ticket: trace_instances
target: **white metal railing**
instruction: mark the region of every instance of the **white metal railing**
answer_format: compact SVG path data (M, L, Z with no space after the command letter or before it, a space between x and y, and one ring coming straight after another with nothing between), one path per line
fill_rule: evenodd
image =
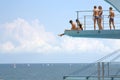
M84 30L94 30L94 26L93 15L92 16L93 12L93 11L88 10L86 11L77 11L77 20L78 18L81 23L82 23ZM103 29L108 29L109 30L110 29L109 24L109 17L108 19L109 11L107 10L103 10L103 14L102 25ZM116 10L115 12L115 19L114 17L115 27L116 29L120 29L120 15ZM98 29L98 25L96 23L96 29Z
M120 49L117 50L105 56L98 60L93 63L91 63L78 70L74 72L69 75L63 77L63 80L120 80L120 63L118 62L113 62L117 59L120 58ZM107 59L110 59L110 61L108 62L103 61Z

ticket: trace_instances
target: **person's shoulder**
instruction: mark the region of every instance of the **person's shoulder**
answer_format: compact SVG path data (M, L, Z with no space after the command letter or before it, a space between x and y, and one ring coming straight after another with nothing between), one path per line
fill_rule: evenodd
M96 11L96 9L93 9L93 11Z
M114 11L111 12L114 13Z
M114 14L114 11L110 11L111 14Z

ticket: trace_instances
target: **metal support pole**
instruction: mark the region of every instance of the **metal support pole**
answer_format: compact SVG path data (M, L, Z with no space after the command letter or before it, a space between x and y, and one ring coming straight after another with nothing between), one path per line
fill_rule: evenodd
M103 16L103 31L104 29L104 14Z
M109 62L107 63L108 67L108 78L109 76Z
M114 80L113 76L112 78L111 76L111 80Z
M67 79L66 78L66 76L63 76L63 80Z
M77 19L79 19L79 11L77 11Z
M98 80L100 80L100 62L98 62Z
M86 80L89 80L89 77L86 77Z
M77 11L77 20L79 20L79 11ZM77 26L78 28L78 24L77 22Z
M104 62L102 62L102 80L104 80Z

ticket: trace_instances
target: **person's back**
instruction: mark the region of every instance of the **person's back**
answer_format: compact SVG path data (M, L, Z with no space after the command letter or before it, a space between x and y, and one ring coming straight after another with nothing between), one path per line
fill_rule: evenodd
M110 31L112 28L113 27L111 26L112 24L115 31L114 19L114 15L115 17L114 10L113 12L112 7L110 7L109 10L109 21Z
M71 19L69 22L72 26L71 30L76 30L76 25Z
M78 26L78 30L83 30L83 29L82 25L78 19L76 19L76 22Z
M72 30L76 30L76 26L75 23L72 23Z
M98 17L99 16L97 7L95 6L94 5L93 15L94 17Z
M94 6L93 13L94 26L94 30L96 30L96 21L98 24L99 13L98 15L98 10L96 6Z
M114 18L115 14L114 14L113 10L110 10L110 18Z

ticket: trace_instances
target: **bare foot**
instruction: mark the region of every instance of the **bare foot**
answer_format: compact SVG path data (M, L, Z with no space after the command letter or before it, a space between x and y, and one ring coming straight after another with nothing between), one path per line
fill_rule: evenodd
M63 36L65 34L60 34L57 36Z

